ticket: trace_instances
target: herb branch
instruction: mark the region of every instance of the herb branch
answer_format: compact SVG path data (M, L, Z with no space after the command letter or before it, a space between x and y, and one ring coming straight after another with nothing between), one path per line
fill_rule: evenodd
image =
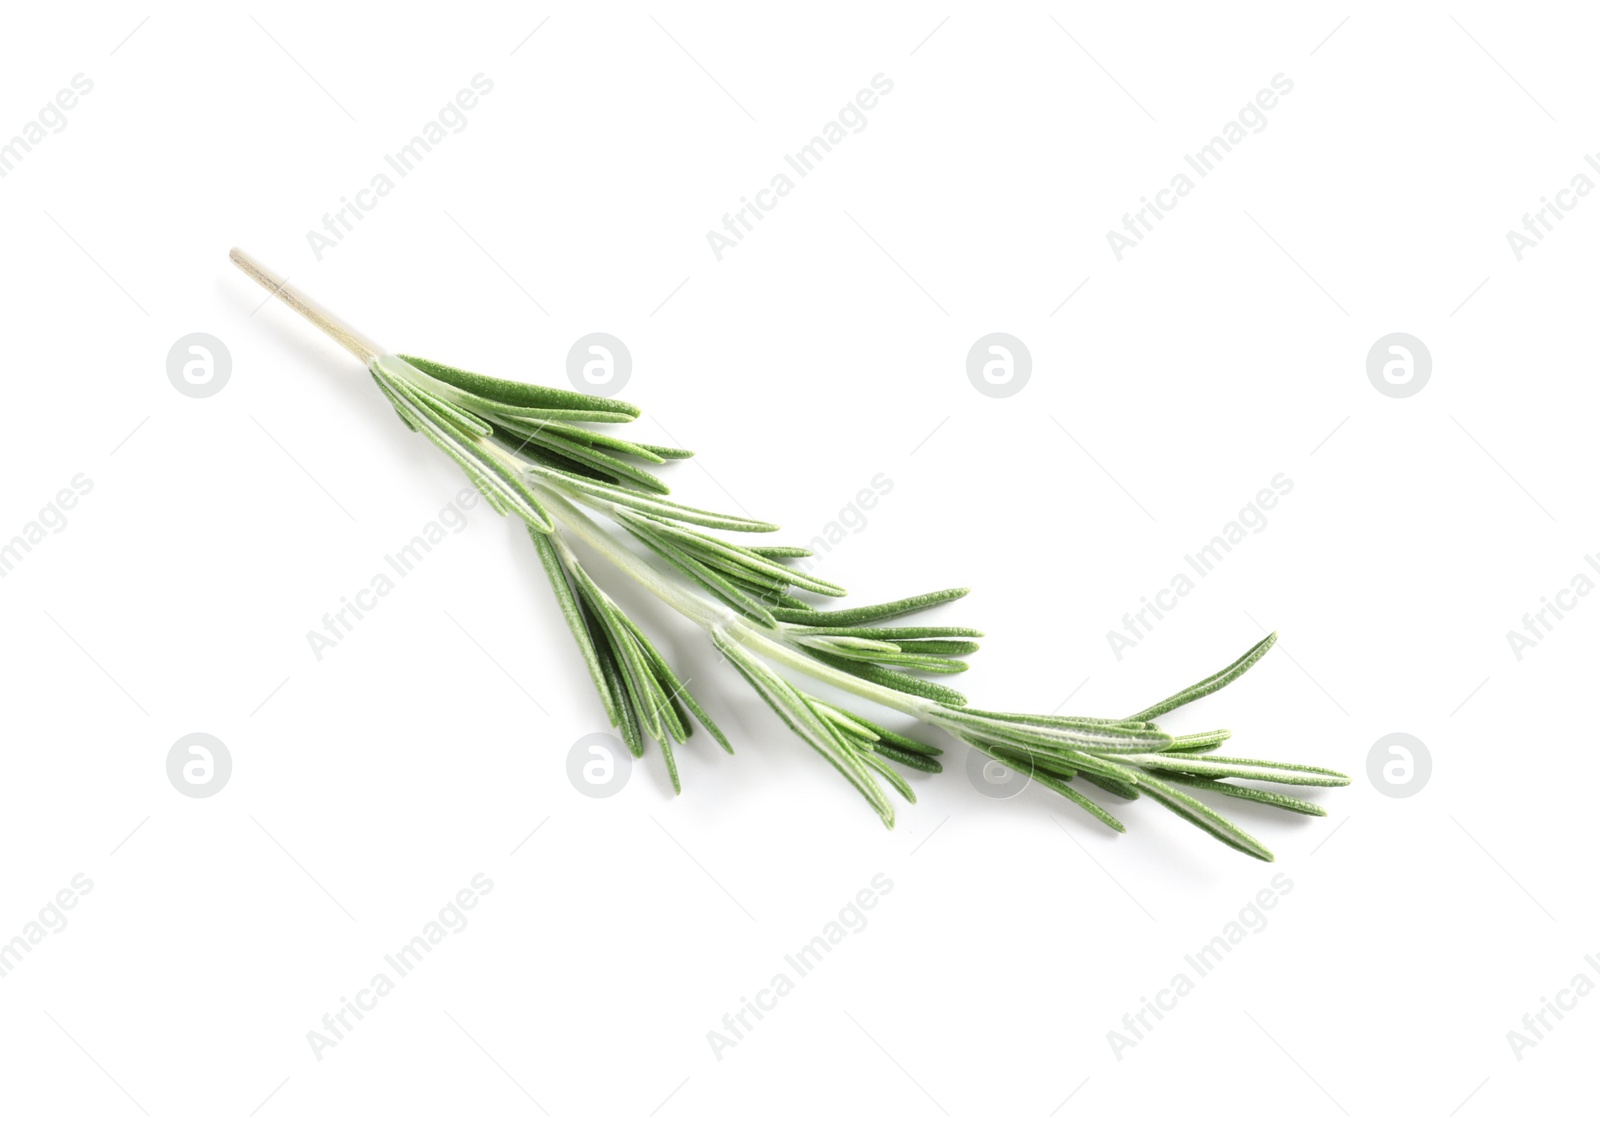
M775 532L776 525L678 503L656 471L692 456L690 451L631 441L590 426L632 422L640 409L623 401L490 377L410 355L389 354L360 336L236 248L232 262L360 359L401 421L451 457L495 510L524 524L607 717L637 758L652 740L662 752L675 792L682 788L674 751L700 724L730 755L733 748L653 642L588 572L570 544L573 537L697 627L781 720L839 771L890 828L895 817L889 790L914 803L914 790L898 768L938 774L941 750L797 688L779 669L814 679L937 729L1056 793L1119 833L1123 823L1085 790L1130 800L1146 796L1224 843L1265 861L1273 858L1266 846L1195 796L1208 793L1320 817L1326 811L1306 799L1271 788L1347 786L1347 775L1315 766L1223 756L1228 730L1171 735L1154 721L1227 686L1262 658L1277 639L1272 633L1224 669L1139 712L1120 718L982 711L968 706L962 694L932 678L964 672L981 632L954 625L883 625L955 602L968 590L947 589L869 606L819 606L818 600L844 598L846 590L791 565L811 552L796 546L748 544L741 536Z

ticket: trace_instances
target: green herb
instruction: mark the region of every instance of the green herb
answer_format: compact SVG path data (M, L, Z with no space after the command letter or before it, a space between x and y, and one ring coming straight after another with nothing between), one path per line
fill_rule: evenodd
M590 426L632 421L640 411L626 402L494 378L373 346L236 249L232 261L358 357L401 420L452 458L495 509L524 523L606 713L636 757L652 739L662 752L675 790L682 789L673 747L686 741L698 722L731 754L731 746L646 634L584 568L568 541L574 536L651 594L695 624L783 722L836 768L890 827L895 814L887 789L912 802L915 792L894 764L925 773L940 772L939 750L799 689L772 665L810 677L934 727L1067 799L1118 832L1123 823L1084 791L1093 790L1121 799L1148 797L1226 844L1267 861L1273 858L1265 846L1194 796L1208 792L1314 816L1325 812L1308 800L1259 786L1320 787L1347 786L1347 775L1313 766L1219 756L1228 731L1173 736L1153 721L1228 685L1261 659L1277 638L1271 634L1221 671L1133 715L1117 718L980 711L935 677L963 672L981 634L967 627L881 625L953 602L968 591L948 589L880 604L839 608L815 603L847 592L790 564L810 553L799 547L749 544L742 537L774 531L776 525L679 504L653 469L691 457L688 451L632 442Z

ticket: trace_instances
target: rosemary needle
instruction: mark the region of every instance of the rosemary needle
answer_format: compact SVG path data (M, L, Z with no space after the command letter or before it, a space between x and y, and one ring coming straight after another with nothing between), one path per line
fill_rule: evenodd
M675 792L682 788L674 751L700 723L731 754L732 747L651 640L585 568L570 544L573 537L697 626L783 722L834 766L891 828L895 812L884 785L911 802L914 789L891 763L926 773L940 772L939 750L801 690L777 669L788 669L934 727L1077 805L1114 831L1125 826L1083 790L1087 788L1121 799L1147 797L1236 850L1271 861L1266 847L1194 795L1204 792L1314 816L1325 812L1310 801L1261 786L1330 787L1348 785L1349 777L1324 767L1219 756L1227 731L1172 736L1153 721L1229 685L1263 657L1277 639L1270 634L1225 668L1134 715L1117 718L994 712L969 708L960 693L927 677L962 672L981 632L949 625L882 625L960 600L966 589L947 589L876 604L821 607L816 601L847 596L844 588L789 565L810 553L801 547L750 545L744 536L777 530L775 525L680 504L654 470L691 457L687 450L637 443L593 427L631 422L640 410L624 401L496 378L410 355L389 354L336 319L236 248L232 262L358 358L402 422L451 457L495 510L524 524L608 718L637 757L652 740L662 751Z

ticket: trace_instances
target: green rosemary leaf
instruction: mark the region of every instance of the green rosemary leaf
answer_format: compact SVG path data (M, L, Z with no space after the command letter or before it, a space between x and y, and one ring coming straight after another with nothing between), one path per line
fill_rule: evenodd
M698 561L683 553L651 531L634 522L629 510L619 509L616 518L620 525L657 553L678 570L704 587L729 606L767 627L776 627L777 623L761 603Z
M1152 775L1135 772L1142 791L1170 810L1223 842L1264 861L1271 862L1275 857L1264 845L1219 814L1190 796Z
M530 525L549 533L552 526L543 506L528 488L508 458L483 436L459 425L451 414L433 407L438 404L437 398L418 398L419 391L404 382L390 382L390 389L414 411L414 418L434 443L474 474L491 481L514 513L525 516Z
M1065 725L1069 726L1088 725L1137 730L1156 727L1155 725L1115 718L1102 717L1053 715L999 712L967 708L967 714L993 720L1037 724L1047 726Z
M900 649L891 642L885 642L825 636L812 636L805 638L805 646L813 650L852 659L869 660L881 660L899 653Z
M786 582L791 585L830 596L843 596L847 591L843 588L782 565L775 561L747 551L726 541L688 529L680 525L641 515L635 520L655 530L663 537L675 543L682 549L704 559L705 554L736 563L748 570Z
M692 735L694 731L694 718L680 699L668 689L668 704L673 714L677 718L681 731L686 735ZM657 673L658 683L661 679L660 674ZM667 688L664 681L663 688Z
M497 490L494 486L477 475L469 469L466 469L469 480L488 502L497 515L504 517L510 514L509 502L505 496Z
M829 705L833 711L843 716L876 735L880 743L910 754L920 755L930 760L942 754L941 749L890 729L876 722L834 705Z
M765 605L771 603L774 596L787 592L789 584L770 575L751 570L734 560L660 536L658 531L657 537L661 537L681 553L685 554L734 585L756 597Z
M875 729L859 718L852 716L835 706L815 697L801 693L812 709L829 720L840 732L864 743L870 745L878 741L879 737Z
M1346 776L1313 768L1292 767L1285 769L1230 760L1215 761L1147 754L1109 756L1131 766L1210 778L1234 778L1288 785L1330 787L1347 785L1349 780Z
M1259 778L1255 771L1269 771L1306 779L1302 782L1291 782L1290 778L1258 779L1300 785L1334 787L1348 785L1351 778L1338 771L1306 764L1238 758L1207 759L1199 757L1199 752L1187 751L1174 755L1170 750L1161 753L1174 764L1172 768L1182 773L1209 773L1209 769L1224 767L1233 768L1224 777ZM1210 768L1203 771L1200 767Z
M640 728L645 734L664 744L669 736L686 739L677 720L635 640L636 628L626 616L593 581L582 567L574 561L570 566L572 578L588 610L600 624L619 668L629 701L632 705Z
M617 409L591 408L562 408L530 409L481 396L438 379L397 355L383 355L373 361L371 369L381 368L391 375L397 375L410 387L426 390L430 395L444 400L461 409L484 415L500 414L511 420L527 418L541 423L548 419L606 420L624 422L634 420L633 414Z
M640 685L637 673L622 643L624 636L606 608L595 600L593 594L580 576L578 581L587 609L605 637L607 645L607 654L612 660L620 680L623 698L631 710L631 715L640 733L638 749L630 747L636 757L643 757L643 737L658 738L663 734L657 725L656 716L645 689Z
M830 658L813 650L802 648L803 653L826 660L839 670L889 689L928 699L944 705L959 707L966 703L965 697L955 690L873 664L847 660L843 658Z
M685 460L694 457L694 451L681 448L648 444L639 445L667 461Z
M968 732L987 735L1005 743L1028 743L1053 749L1063 747L1086 752L1113 752L1126 753L1163 751L1170 743L1170 737L1159 731L1149 731L1117 726L1086 724L1037 724L998 719L964 711L937 708L930 710L935 717Z
M790 623L821 626L852 626L895 618L923 609L955 601L971 591L967 588L952 588L871 606L827 611L812 609L785 611L780 619Z
M642 757L644 752L643 735L637 711L626 684L621 668L603 628L586 606L586 613L591 625L591 635L596 639L599 658L613 699L617 704L620 717L619 729L630 752L637 758Z
M375 366L372 372L376 380L387 383L392 402L409 414L413 424L466 471L469 477L502 513L515 513L527 526L547 534L553 531L553 524L542 506L508 463L485 446L485 441L461 429L422 403L408 398L404 385L388 381Z
M672 745L663 739L660 743L664 760L669 773L669 778L674 791L675 795L681 795L682 791L680 776L676 760L673 754Z
M886 746L909 755L917 756L931 761L936 759L943 753L941 748L921 741L873 722L871 728L878 733L880 745Z
M579 606L579 598L561 562L554 542L548 536L530 528L529 533L547 575L561 611L579 647L587 668L612 726L619 726L620 718L587 623Z
M990 738L979 736L969 740L976 748L986 751L999 751L1010 757L1031 762L1042 770L1067 778L1084 773L1093 773L1113 781L1120 780L1131 786L1135 780L1129 769L1098 755L1069 748L1049 748L1027 743L998 743Z
M670 494L670 488L660 479L618 458L563 438L547 429L526 443L536 448L554 452L570 461L604 472L620 480L628 480L647 491L660 495Z
M613 646L621 662L622 673L634 699L642 731L662 744L666 744L669 738L680 738L681 724L651 673L647 669L635 643L623 624L613 622Z
M1255 645L1237 660L1220 671L1128 718L1133 721L1150 720L1191 702L1214 693L1234 681L1264 656L1276 641L1277 637L1275 631Z
M1028 766L1030 774L1052 776L1061 780L1070 780L1082 772L1083 767L1077 760L1060 753L1038 750L1027 750L993 744L975 743L974 748L991 757L1003 761L1009 766Z
M462 431L477 437L491 436L493 430L486 422L475 415L454 405L407 378L405 373L386 366L383 358L373 363L402 393L407 399L418 402L438 415L448 420Z
M449 422L462 432L475 437L482 438L492 436L494 431L485 421L473 414L455 407L448 402L429 394L424 390L414 387L407 392L432 411Z
M530 446L537 446L544 429L551 422L541 421L537 427L525 427L497 414L485 413L482 417L494 427L496 440L509 450L511 456L521 459ZM617 486L619 479L610 473L568 458L552 449L541 447L531 458L555 469L580 478L596 480L609 486Z
M623 488L600 485L551 469L534 466L527 471L555 484L594 498L624 505L635 510L656 516L677 519L697 526L738 531L765 532L776 530L777 525L688 507L668 500L629 491Z
M538 409L518 412L507 409L495 402L487 401L462 393L454 393L454 397L462 404L472 406L486 416L493 414L505 420L535 431L552 421L602 423L628 423L636 419L628 413L597 410Z
M1137 727L1117 720L1088 717L1077 717L1004 712L967 708L965 713L970 716L999 723L1027 723L1050 727L1062 725L1095 725Z
M747 552L767 558L778 559L792 559L803 558L812 556L813 552L805 547L775 546L762 546L760 547L743 547Z
M900 774L892 768L886 760L878 754L871 745L858 750L858 757L883 778L908 802L913 804L918 800L912 788Z
M638 646L637 640L638 630L619 608L601 593L607 616L607 626L613 637L613 644L621 660L624 677L633 692L643 728L650 736L665 745L669 736L681 742L688 740L686 731Z
M1081 776L1085 782L1091 783L1097 787L1120 798L1131 801L1136 800L1141 796L1137 787L1128 783L1115 779L1110 778L1088 771L1083 771Z
M439 381L476 397L510 407L539 410L554 409L573 411L595 410L625 414L628 419L636 419L640 411L637 407L625 402L542 386L505 380L475 373L410 355L398 355L401 359Z
M1074 789L1059 777L1038 771L1031 763L998 751L985 750L986 754L1019 773L1024 774L1048 789L1075 803L1101 822L1117 832L1125 832L1125 827L1118 819L1088 797Z
M395 382L391 388L414 409L423 421L481 459L485 451L482 444L486 434L458 423L457 416L452 407L433 398L428 398L423 391L404 383Z
M929 756L940 754L938 749L901 735L848 711L810 696L805 696L809 704L838 730L857 741L857 748L863 759L884 776L910 801L916 802L908 784L881 761L887 759L930 773L942 773L942 765Z
M900 651L907 655L930 656L963 656L975 654L981 648L978 644L968 641L940 641L902 638L898 641ZM871 641L877 638L863 638Z
M752 568L742 559L722 554L712 548L679 539L658 530L657 535L674 545L679 551L692 557L714 571L752 592L764 595L786 593L791 585L787 580L767 570Z
M886 826L892 828L894 817L892 808L874 779L867 773L862 760L826 721L816 713L797 690L777 676L766 664L717 626L712 626L710 632L713 642L777 714L803 739L832 763L870 803Z
M543 505L518 473L517 468L498 451L481 444L475 448L481 464L494 474L497 487L501 488L512 501L511 510L531 526L540 527L547 533L553 529L553 523Z
M937 626L933 627L914 626L890 627L807 625L796 624L784 631L796 638L812 634L859 637L864 639L897 641L957 637L975 638L985 635L980 631L967 628Z
M1175 737L1168 751L1174 753L1181 751L1197 751L1215 749L1232 736L1228 730L1214 730Z
M642 672L648 680L655 700L663 729L678 743L687 743L692 729L692 721L684 707L673 698L660 678L659 671L640 646L642 635L636 628L629 645L638 654Z
M882 758L889 759L925 773L943 773L943 765L934 759L918 753L903 750L881 742L873 745L873 750Z
M926 657L917 655L908 651L896 655L876 658L877 663L900 669L947 675L960 673L968 670L970 666L964 661L934 657Z
M637 457L653 464L664 464L668 461L650 446L629 441L615 435L571 424L546 419L539 431L558 435L572 442L587 446L607 448L613 451Z
M648 638L641 633L636 636L640 647L655 668L657 677L669 694L670 699L675 708L685 709L703 724L707 730L730 756L734 751L729 740L688 691L686 682L680 679ZM685 719L685 732L689 729Z
M730 571L724 575L726 580L757 600L764 611L778 604L785 594L785 589L768 583L767 579L756 581ZM775 620L771 625L765 627L777 628Z
M387 383L375 378L374 383L394 408L396 413L409 430L418 432L418 427L410 418L409 411L403 407L396 394L391 391Z
M1251 788L1205 778L1197 778L1178 775L1162 775L1168 780L1181 785L1209 790L1240 799L1312 816L1326 816L1327 812L1324 808L1306 800L1280 793Z
M827 733L838 751L849 760L853 782L856 774L869 789L862 792L879 812L888 828L893 828L893 809L878 783L872 776L872 744L850 736L834 721L816 712L815 706L805 694L784 682ZM885 766L883 770L898 779L898 774ZM909 786L901 779L899 783L909 791Z

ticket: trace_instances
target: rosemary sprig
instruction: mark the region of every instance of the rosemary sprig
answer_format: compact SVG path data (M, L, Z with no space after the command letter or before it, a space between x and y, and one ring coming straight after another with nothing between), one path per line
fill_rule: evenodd
M874 605L823 609L815 601L847 596L844 588L793 567L805 548L748 544L731 536L772 532L776 525L681 504L654 470L693 456L686 450L639 443L588 426L631 422L640 411L626 402L490 377L410 355L386 354L235 248L232 262L358 357L402 421L452 458L495 509L524 523L604 709L636 757L651 739L660 747L676 792L682 787L673 751L700 723L731 755L732 747L645 633L585 569L568 540L573 535L651 594L694 623L784 723L833 765L891 828L895 814L886 787L911 802L915 791L894 765L938 774L940 750L803 691L773 667L777 665L929 724L1070 801L1115 831L1126 827L1084 789L1126 800L1148 797L1231 847L1269 861L1268 849L1194 795L1209 793L1314 816L1325 812L1308 800L1259 786L1330 787L1348 785L1347 775L1317 766L1218 756L1230 733L1216 730L1173 736L1154 720L1224 688L1261 659L1277 639L1271 633L1229 666L1142 711L1120 718L997 712L969 708L960 693L929 678L965 671L981 632L947 625L882 625L959 600L967 590L947 589Z

